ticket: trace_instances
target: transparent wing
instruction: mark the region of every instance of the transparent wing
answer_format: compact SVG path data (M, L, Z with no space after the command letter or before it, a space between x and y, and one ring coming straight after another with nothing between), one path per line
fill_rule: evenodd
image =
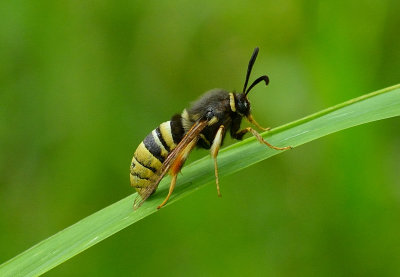
M148 186L140 192L137 196L134 201L134 205L133 206L135 210L139 208L144 202L157 188L160 182L168 172L171 167L175 161L183 152L186 148L193 140L197 139L202 130L207 126L208 122L207 120L201 120L193 124L193 125L178 144L174 150L170 153L164 162L159 172L161 172L156 179Z

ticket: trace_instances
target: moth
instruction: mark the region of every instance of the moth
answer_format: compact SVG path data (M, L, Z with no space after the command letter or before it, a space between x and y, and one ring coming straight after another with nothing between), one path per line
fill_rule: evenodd
M159 205L158 209L164 206L170 197L176 185L177 176L191 151L196 147L209 149L214 162L215 173L218 196L221 196L219 184L217 158L219 150L228 131L233 139L241 140L245 134L250 133L254 135L258 141L275 150L284 150L291 149L291 146L281 147L276 147L265 141L257 131L250 127L242 129L240 127L243 117L261 130L266 131L270 128L263 128L256 122L251 113L251 107L248 95L252 88L263 81L268 85L269 79L267 75L260 76L247 88L248 83L251 72L259 51L258 46L254 51L249 62L243 90L241 93L229 92L223 89L213 89L207 92L192 104L190 108L184 109L182 113L173 115L170 120L162 123L148 135L138 146L133 156L130 168L130 182L139 194L134 202L134 208L138 209L150 195L155 192L160 182L167 173L172 176L168 194L164 201Z

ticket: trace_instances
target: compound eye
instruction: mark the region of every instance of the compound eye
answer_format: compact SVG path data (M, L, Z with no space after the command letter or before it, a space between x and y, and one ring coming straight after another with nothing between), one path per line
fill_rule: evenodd
M240 101L238 104L238 109L240 113L244 114L246 112L247 108L247 103L244 101Z

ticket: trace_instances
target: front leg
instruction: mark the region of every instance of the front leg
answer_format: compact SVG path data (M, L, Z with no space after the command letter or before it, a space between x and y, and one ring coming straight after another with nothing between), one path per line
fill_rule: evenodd
M233 138L238 140L242 140L244 135L249 132L248 128L247 128L240 130L236 131L235 135L231 137L233 137Z
M242 117L237 115L233 117L232 120L230 131L231 137L238 140L242 140L244 135L249 131L247 128L242 130L240 130L241 120L242 122ZM252 124L254 124L261 129L265 131L267 131L271 129L269 128L264 128L259 125L250 114L247 118Z
M292 147L291 146L283 147L277 147L272 145L263 139L261 135L255 130L250 127L247 127L247 128L237 131L235 137L233 138L241 140L242 138L246 133L250 132L256 137L259 142L264 144L273 149L278 150L285 150L292 149Z

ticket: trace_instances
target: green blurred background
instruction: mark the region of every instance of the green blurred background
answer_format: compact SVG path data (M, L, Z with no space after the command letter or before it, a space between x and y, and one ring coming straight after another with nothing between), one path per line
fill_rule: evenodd
M4 262L43 239L133 192L129 185L128 169L134 149L153 128L181 110L207 90L216 87L234 90L242 89L247 64L254 47L259 46L260 52L252 77L267 73L271 80L269 88L259 86L250 94L255 118L263 125L275 127L352 98L400 82L400 2L393 0L371 1L97 1L0 1L0 262ZM223 199L218 199L214 183L128 228L50 271L47 276L141 276L145 275L192 276L400 276L400 126L398 117L346 130L284 153L221 180ZM199 149L191 156L192 160L208 153Z

